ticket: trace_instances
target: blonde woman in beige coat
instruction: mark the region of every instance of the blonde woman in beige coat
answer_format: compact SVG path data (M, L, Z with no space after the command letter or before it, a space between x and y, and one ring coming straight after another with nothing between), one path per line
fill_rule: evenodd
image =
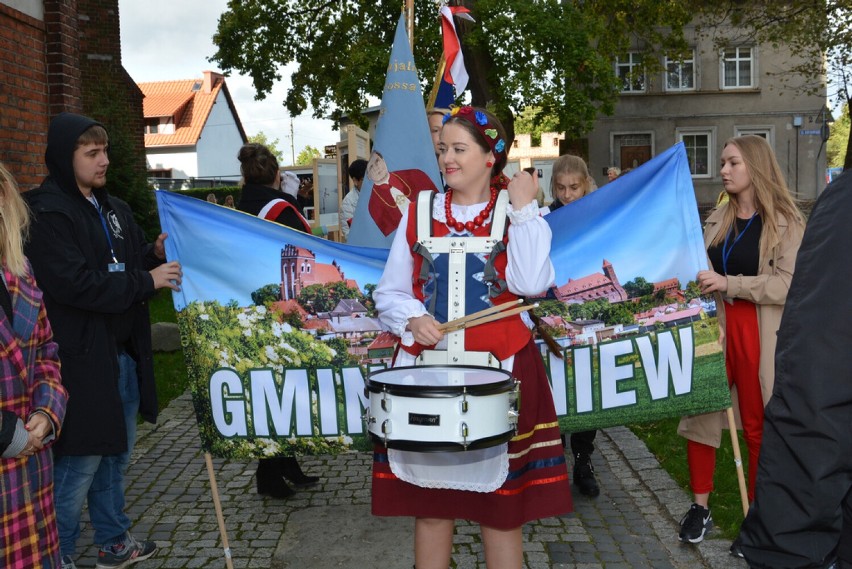
M723 149L720 173L729 200L718 207L707 220L704 233L711 269L699 272L696 278L704 295L715 295L720 333L720 342L724 349L728 381L731 388L734 409L742 425L749 455L749 500L753 499L754 487L763 426L763 408L771 396L774 382L774 358L776 337L804 228L804 219L792 198L771 147L761 136L744 136L727 140ZM727 423L723 412L683 418L679 426L678 433L688 439L687 452L694 503L682 520L679 540L698 544L711 524L709 495L712 490L716 448L720 446L722 430Z

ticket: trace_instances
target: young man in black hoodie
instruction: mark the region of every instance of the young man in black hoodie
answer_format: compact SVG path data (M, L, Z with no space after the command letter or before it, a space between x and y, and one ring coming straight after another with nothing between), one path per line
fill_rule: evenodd
M164 233L152 244L147 244L127 204L105 192L108 137L104 127L90 118L64 112L51 120L45 157L49 175L40 187L24 194L34 217L25 251L32 264L52 324L62 366L62 380L70 396L61 439L55 444L55 498L63 569L72 569L82 507L87 499L96 542L101 545L96 568L123 567L152 556L158 547L152 541L136 541L128 532L131 523L124 511L124 477L135 440L137 412L148 422L156 422L157 408L147 300L163 286L177 290L182 276L178 262L165 262Z

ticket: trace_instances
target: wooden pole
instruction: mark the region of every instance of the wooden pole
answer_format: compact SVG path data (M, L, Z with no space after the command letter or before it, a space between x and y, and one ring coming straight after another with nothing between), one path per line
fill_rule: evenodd
M749 505L747 490L744 474L742 460L734 414L732 407L729 407L726 411L728 422L737 474L744 517L747 516ZM750 465L750 468L757 468L757 465Z
M435 106L435 103L444 73L446 65L445 56L442 49L442 53L438 65L434 82L426 107L427 111Z
M407 27L408 37L410 48L413 55L414 45L414 0L405 0L406 20Z
M231 553L228 540L227 532L221 506L219 494L212 461L212 455L209 453L205 453L205 460L210 481L212 495L224 551L226 564L227 569L233 569L233 565Z

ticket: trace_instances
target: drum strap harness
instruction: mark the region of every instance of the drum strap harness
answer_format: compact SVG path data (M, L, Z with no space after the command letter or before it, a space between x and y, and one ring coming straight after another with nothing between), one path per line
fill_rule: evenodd
M505 250L504 236L507 231L507 213L509 198L507 190L500 190L493 212L490 235L484 237L451 235L440 237L433 236L432 225L433 192L419 192L417 204L417 240L411 250L423 257L420 277L425 281L434 266L433 253L448 254L449 280L447 319L451 320L465 316L466 261L468 253L481 253L488 256L484 271L484 280L489 288L489 298L495 298L507 290L507 284L504 279L500 279L494 265L495 256ZM447 333L447 350L424 350L418 357L418 365L478 365L500 368L500 361L489 352L471 352L465 350L465 330ZM437 294L433 294L428 311L434 315Z

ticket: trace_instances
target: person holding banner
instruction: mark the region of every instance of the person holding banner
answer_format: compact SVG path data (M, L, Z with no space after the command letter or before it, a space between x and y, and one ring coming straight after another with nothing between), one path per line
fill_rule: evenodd
M541 208L542 215L546 215L569 203L573 202L591 193L594 188L594 181L589 173L587 164L582 158L574 155L567 154L561 156L554 161L551 177L551 194L553 201L549 206ZM571 453L574 458L573 475L574 486L584 495L596 498L601 492L594 473L594 468L591 463L591 455L595 450L594 442L597 434L596 430L571 433L569 438Z
M248 143L241 148L238 154L241 172L245 183L242 189L242 195L237 209L264 219L279 223L297 231L311 233L311 227L301 214L296 197L299 187L299 179L289 171L281 174L277 158L266 146L256 143ZM292 496L295 492L285 483L285 478L289 480L297 487L308 487L314 485L319 481L318 477L304 475L295 456L281 457L259 459L256 474L256 486L258 494L280 499ZM275 188L283 184L287 185L288 191L281 191Z
M29 214L12 176L0 162L0 394L0 484L0 566L7 568L52 568L61 566L54 500L53 463L51 443L59 433L65 413L68 395L61 383L58 350L47 315L42 293L37 287L23 249L24 235L29 224Z
M310 233L312 228L302 214L295 196L298 192L299 180L294 174L288 172L282 177L279 171L278 161L268 148L258 143L249 143L241 147L237 157L241 164L240 169L244 182L238 209L264 219L274 221L298 230ZM281 191L282 184L286 184L289 191Z
M712 269L698 272L697 280L703 294L715 295L720 331L720 342L724 348L727 373L735 408L739 413L749 454L748 499L753 500L756 475L763 430L764 408L773 392L776 336L793 274L797 254L804 230L804 218L792 198L771 146L763 137L749 135L728 139L721 154L721 177L729 199L710 214L705 226L705 242ZM712 522L709 501L715 467L715 450L720 446L722 429L728 423L724 412L683 418L677 430L686 438L690 480L695 502L681 520L679 539L684 542L700 543Z
M128 204L106 191L109 135L101 124L85 116L62 112L50 121L45 159L50 174L39 188L23 194L34 216L25 250L42 291L59 350L63 384L70 394L62 435L54 446L54 474L57 523L64 569L73 569L83 507L87 503L96 542L99 546L97 568L120 567L151 557L158 549L152 540L137 540L129 531L132 522L125 511L124 481L136 439L137 415L154 424L158 413L148 301L160 288L179 290L183 272L178 261L167 261L164 243L168 235L162 232L153 243L148 243Z
M505 130L488 110L461 106L446 116L440 137L440 164L449 190L417 199L404 215L394 239L385 270L373 295L382 325L402 338L393 366L411 366L427 354L439 358L452 349L439 323L460 303L464 314L541 293L554 283L554 269L549 257L552 231L537 210L535 178L525 172L517 172L510 182L501 173L507 161ZM415 569L445 569L450 563L455 518L479 522L488 569L519 569L523 562L521 525L534 519L563 514L572 511L571 495L564 490L568 476L553 402L542 360L529 330L518 313L465 330L463 351L467 354L485 354L497 360L519 380L521 408L516 436L496 454L490 448L451 453L422 453L374 447L372 511L375 516L415 516ZM437 269L442 260L412 251L422 227L435 237L458 237L460 242L491 234L492 225L503 226L497 212L510 221L499 246L488 256L461 253L474 277L465 279L465 297L457 298L446 271ZM511 205L506 205L506 188Z

